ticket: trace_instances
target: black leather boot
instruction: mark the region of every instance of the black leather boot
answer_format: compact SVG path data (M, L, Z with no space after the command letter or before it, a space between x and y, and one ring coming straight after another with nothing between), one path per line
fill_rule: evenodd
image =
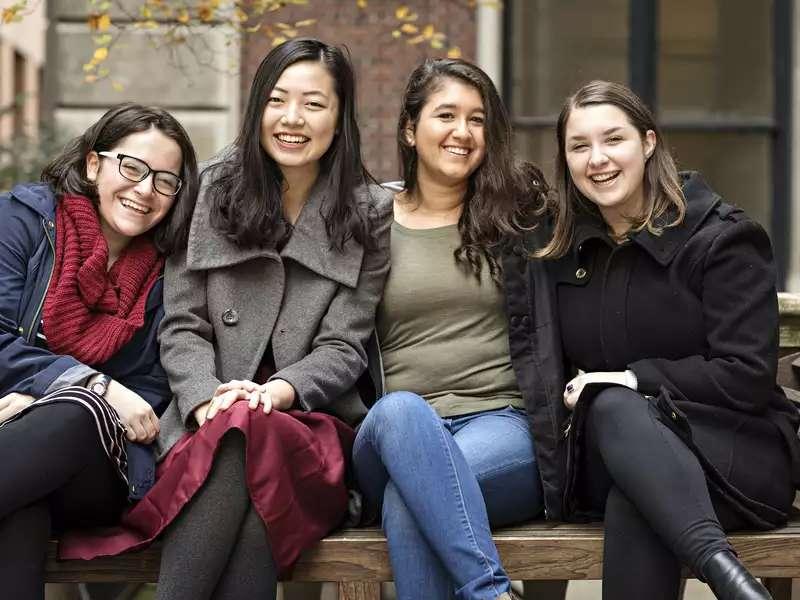
M710 557L704 565L702 575L718 599L727 600L772 600L772 597L764 586L752 576L731 551L720 551Z

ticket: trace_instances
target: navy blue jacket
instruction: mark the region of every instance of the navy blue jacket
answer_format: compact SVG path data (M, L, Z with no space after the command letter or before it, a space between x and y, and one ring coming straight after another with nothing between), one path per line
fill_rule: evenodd
M84 366L72 356L50 353L41 329L41 313L52 273L55 243L55 195L47 184L16 185L10 193L0 194L0 397L14 391L39 397L63 385L83 382L92 369L106 374L144 398L160 416L171 397L168 381L159 361L157 327L163 315L162 293L163 283L160 277L151 290L147 300L144 326L137 331L132 339L109 360L101 364ZM127 443L129 498L139 500L153 484L155 465L152 446Z

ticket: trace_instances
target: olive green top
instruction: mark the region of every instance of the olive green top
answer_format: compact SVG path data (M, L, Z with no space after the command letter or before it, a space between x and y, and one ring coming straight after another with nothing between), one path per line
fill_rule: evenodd
M456 225L427 229L410 229L394 222L391 234L391 266L382 301L377 310L377 325L385 376L385 391L411 391L424 397L442 418L510 406L525 408L510 361L503 291L493 283L485 264L479 283L473 273L464 271L455 261L453 252L461 243Z

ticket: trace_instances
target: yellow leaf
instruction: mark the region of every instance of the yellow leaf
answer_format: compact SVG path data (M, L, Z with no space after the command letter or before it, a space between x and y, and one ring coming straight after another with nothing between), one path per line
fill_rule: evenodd
M85 76L84 81L88 83L93 83L97 81L97 76L92 74Z
M443 42L437 39L431 39L430 43L431 47L438 50L438 49L442 49L444 46Z
M450 58L456 59L461 58L462 55L461 50L458 46L454 46L449 49L448 48L447 57Z
M10 6L12 7L2 9L2 23L10 23L17 19L17 12L20 8L17 6Z
M393 38L396 39L400 38L402 35L401 31L397 30L393 30L391 35L392 35Z
M108 47L101 47L96 49L93 56L93 60L98 63L103 61L107 59L108 53Z
M97 30L102 32L108 30L111 24L110 14L106 13L99 16L97 23Z
M181 8L178 13L177 18L176 16L177 21L183 24L185 24L189 22L190 18L189 12L185 8Z
M410 12L409 6L401 5L396 9L395 14L396 18L400 20L404 20Z
M90 63L85 63L82 68L83 68L83 71L88 73L95 70L95 64L92 62L88 62Z
M435 29L433 25L429 24L423 30L422 34L426 39L430 39L433 35L435 33Z
M425 40L424 36L420 35L417 36L409 39L407 41L408 44L415 45L425 41Z
M367 8L367 4L368 4L367 0L357 0L357 2L356 3L358 8L362 9Z
M281 44L287 41L287 40L288 39L283 36L276 36L272 41L272 46L276 46Z
M278 22L274 25L278 28L283 30L292 28L291 27L291 26L285 23L279 22Z
M297 28L310 26L313 25L318 21L315 19L306 19L297 22L293 25Z
M123 84L117 81L112 81L111 85L114 91L119 92L123 92L124 88Z
M418 33L419 29L414 25L409 23L405 23L400 27L400 31L409 35L413 35Z

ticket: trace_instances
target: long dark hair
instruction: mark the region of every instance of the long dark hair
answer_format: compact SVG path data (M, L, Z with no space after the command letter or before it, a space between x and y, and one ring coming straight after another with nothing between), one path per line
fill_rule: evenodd
M336 133L330 147L320 160L320 177L325 177L328 195L322 212L331 246L340 249L350 237L363 245L369 245L368 210L356 204L352 191L359 185L373 180L362 164L359 131L356 118L355 76L347 51L314 39L292 39L272 49L259 65L253 81L242 125L231 154L214 168L209 190L212 224L240 246L265 245L274 243L282 221L282 173L275 161L262 149L260 137L261 121L270 93L286 68L300 61L315 61L323 65L334 79L339 105Z
M573 109L594 105L607 104L621 109L643 140L647 130L655 132L656 140L654 151L646 160L644 174L644 187L645 201L642 214L634 216L631 222L631 231L647 230L658 235L667 227L678 225L685 218L686 202L682 192L677 169L660 130L651 111L637 95L627 87L619 83L597 80L583 86L566 99L559 116L556 129L557 143L556 175L558 188L558 201L552 208L554 227L552 238L544 248L536 253L537 256L557 258L564 255L570 247L574 230L576 217L579 212L600 213L594 204L586 199L574 183L568 169L566 155L566 126Z
M415 129L422 109L431 95L437 91L446 80L451 79L470 85L480 93L484 105L485 119L484 131L486 151L483 161L470 177L458 226L462 244L453 252L456 262L480 279L483 261L488 265L492 279L499 286L502 280L502 268L493 251L509 236L516 236L532 226L538 213L544 206L548 188L540 169L532 164L517 162L512 153L512 133L507 112L491 79L477 66L459 59L428 59L413 70L407 83L397 128L397 138L401 171L409 197L413 197L418 184L417 179L418 158L416 149L409 141L406 134L407 128Z
M168 254L185 246L188 239L190 222L199 186L196 155L188 135L179 122L163 108L132 103L123 103L110 108L102 117L82 134L68 143L61 154L45 167L41 175L41 180L49 184L57 196L65 194L83 195L97 203L99 200L96 185L86 177L86 157L92 151L99 152L111 150L125 137L154 128L177 143L181 150L182 160L180 175L183 183L169 212L153 229L148 232L158 250L164 254Z

